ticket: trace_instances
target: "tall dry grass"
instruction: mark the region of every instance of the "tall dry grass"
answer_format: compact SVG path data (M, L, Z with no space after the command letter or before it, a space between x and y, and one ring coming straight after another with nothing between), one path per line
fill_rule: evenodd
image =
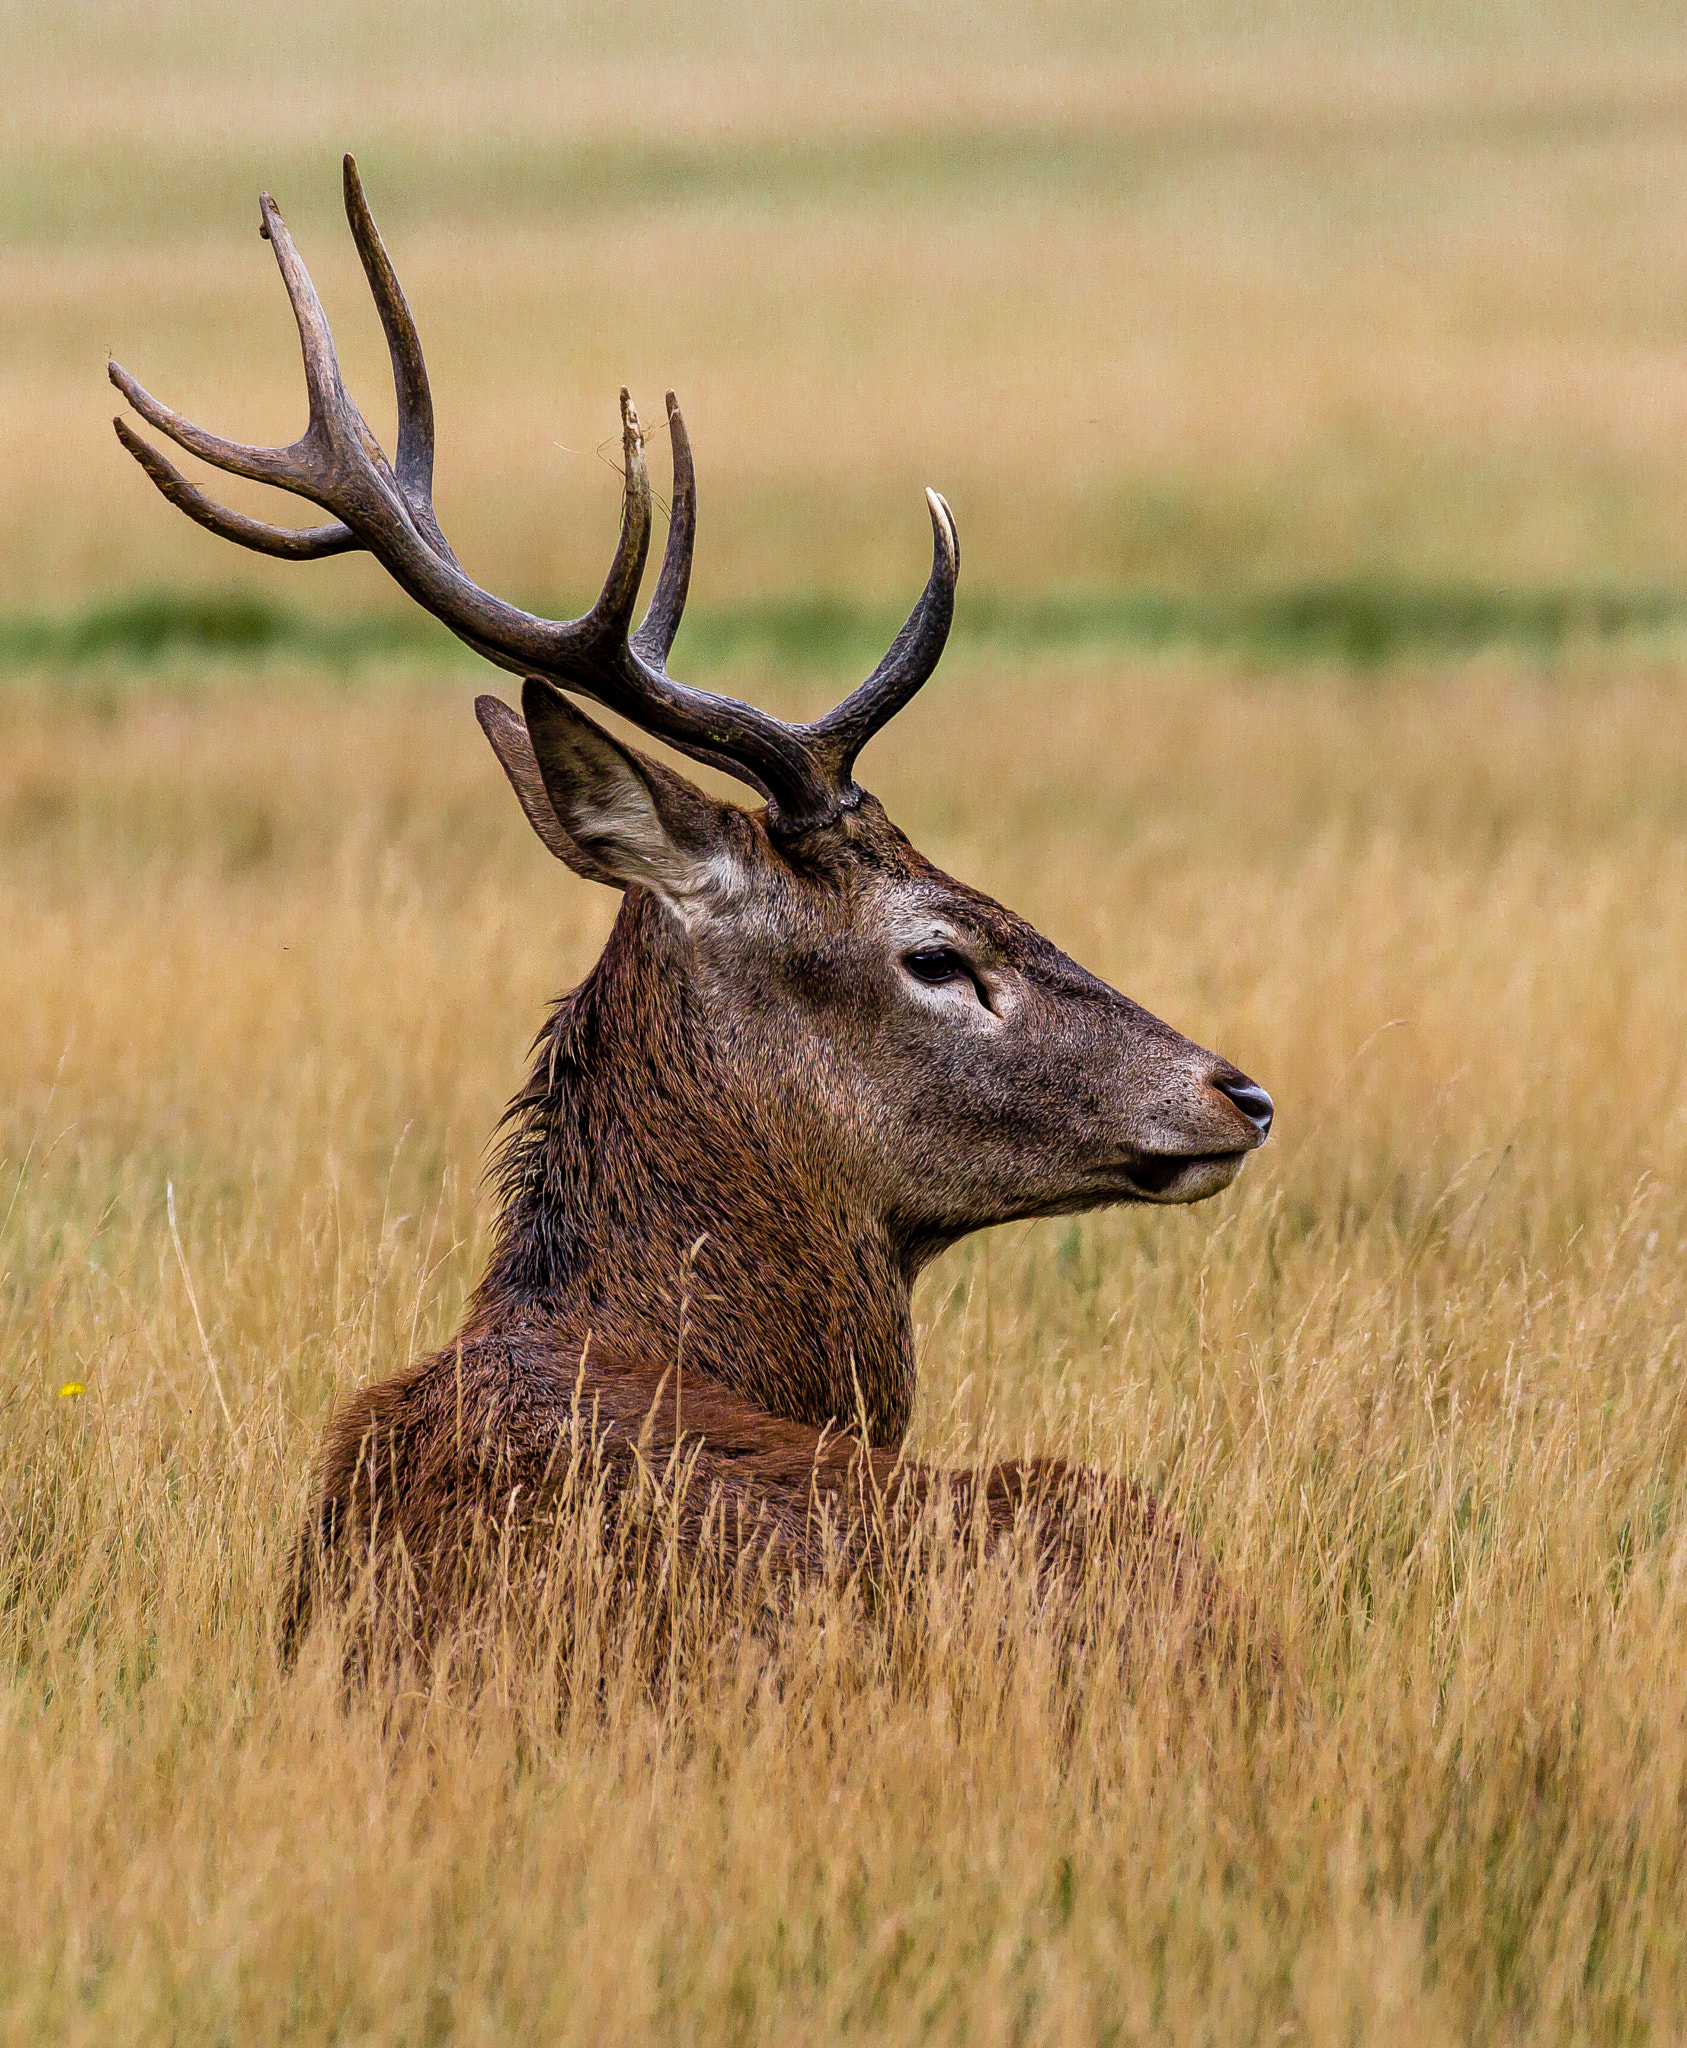
M771 1667L732 1651L654 1699L613 1655L584 1694L509 1669L484 1695L341 1696L325 1648L285 1681L272 1649L280 1576L319 1423L335 1396L447 1336L485 1243L477 1165L545 996L589 964L613 905L543 856L510 803L454 679L171 676L149 689L16 687L0 708L0 1358L5 1362L0 1619L0 2031L8 2040L490 2040L1671 2040L1687 2022L1687 1730L1687 1067L1679 1024L1687 930L1687 757L1676 667L1631 657L1617 673L1474 666L1371 686L1167 666L947 670L865 772L928 852L1017 905L1092 966L1272 1087L1280 1132L1230 1195L1193 1212L1118 1214L994 1233L943 1260L920 1289L920 1455L1057 1447L1151 1482L1276 1622L1306 1676L1305 1713L1273 1725L1098 1652L1074 1683L1010 1584L970 1613L938 1594L907 1611L920 1643L806 1614Z
M546 997L590 964L613 906L548 863L520 822L449 673L86 669L7 682L0 715L0 2038L23 2041L1672 2040L1687 2030L1687 1440L1680 1389L1687 1360L1687 742L1677 658L1631 650L1610 666L1398 668L1373 685L1218 667L952 664L864 770L923 847L1274 1091L1279 1136L1216 1205L1010 1229L959 1248L922 1284L917 1455L1062 1450L1154 1485L1277 1626L1305 1676L1304 1711L1278 1723L1190 1691L1170 1662L1108 1657L1119 1589L1093 1588L1094 1654L1072 1671L1011 1579L966 1609L943 1574L869 1630L820 1600L767 1656L734 1642L656 1695L611 1639L585 1685L495 1660L491 1686L343 1696L329 1643L284 1679L273 1652L279 1586L321 1420L337 1397L448 1336L485 1247L481 1154ZM1347 573L1525 583L1684 583L1687 44L1671 11L1639 4L943 5L291 5L0 6L0 611L242 578L325 612L391 601L367 563L280 570L215 547L161 507L111 443L105 351L215 428L287 437L303 401L282 291L253 231L256 186L276 189L328 299L351 383L381 424L387 367L335 204L337 152L356 147L423 326L441 412L440 507L474 572L530 601L595 588L615 530L618 481L595 455L619 386L681 388L701 459L700 602L833 590L878 602L918 582L927 481L956 500L971 591L1236 587ZM784 706L815 693L752 674L737 685Z

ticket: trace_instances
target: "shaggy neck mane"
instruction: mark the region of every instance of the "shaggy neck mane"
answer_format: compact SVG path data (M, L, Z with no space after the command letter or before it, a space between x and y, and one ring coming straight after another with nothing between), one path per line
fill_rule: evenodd
M789 1107L762 1099L715 1042L682 939L653 897L629 888L605 952L585 982L555 1005L527 1083L510 1105L492 1171L501 1209L491 1258L471 1308L469 1333L492 1334L516 1321L540 1321L597 1360L659 1371L673 1364L721 1382L790 1421L866 1429L872 1443L894 1448L907 1430L915 1385L908 1273L883 1229L831 1168L823 1132L802 1129Z

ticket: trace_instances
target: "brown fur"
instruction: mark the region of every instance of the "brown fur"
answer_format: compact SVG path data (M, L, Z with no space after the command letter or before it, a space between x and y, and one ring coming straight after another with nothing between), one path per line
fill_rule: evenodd
M1179 1602L1205 1637L1236 1611L1221 1583L1140 1491L1052 1460L945 1473L899 1459L915 1389L909 1290L922 1263L971 1221L936 1213L888 1219L879 1175L849 1140L850 1093L832 1075L816 1095L794 1085L818 1026L836 1043L854 1030L879 1046L885 1021L862 963L826 956L882 914L882 893L923 892L1077 1027L1080 1065L1105 1059L1108 1023L1162 1055L1196 1051L1074 967L1020 920L926 864L868 798L847 828L804 848L775 845L762 821L723 805L713 821L752 880L744 889L786 963L796 960L806 1000L774 1003L782 1027L750 1049L722 1042L707 955L650 890L632 886L598 967L553 1010L494 1164L501 1211L490 1260L456 1343L348 1402L330 1427L317 1502L300 1540L289 1634L296 1641L324 1584L342 1598L359 1575L422 1648L436 1643L484 1600L496 1559L548 1526L584 1450L617 1496L641 1474L688 1473L676 1525L681 1547L724 1546L725 1560L795 1584L825 1570L875 1573L886 1541L911 1540L915 1513L942 1498L997 1539L1027 1533L1051 1583L1099 1549ZM1030 1207L1040 1192L1027 1156L1007 1199ZM945 1161L927 1156L918 1173L940 1191ZM1033 1099L1054 1084L1031 1071L1017 1078ZM1028 1155L1047 1138L1034 1129L1015 1138ZM1057 1109L1067 1128L1077 1108L1067 1087ZM740 1026L749 1005L732 995L728 1015ZM769 1000L766 975L740 961Z

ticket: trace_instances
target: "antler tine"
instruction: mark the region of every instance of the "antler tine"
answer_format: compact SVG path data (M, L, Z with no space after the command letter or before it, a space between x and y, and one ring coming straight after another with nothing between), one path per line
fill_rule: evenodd
M344 417L347 404L330 329L317 292L280 213L269 193L261 192L259 201L261 218L260 234L272 245L299 331L306 379L310 424L304 439L309 441L312 430L323 431Z
M206 432L152 397L118 362L108 361L108 379L148 423L189 452L232 474L290 489L300 489L295 451L297 444L290 448L276 449L231 442Z
M301 530L259 521L222 506L209 499L120 417L112 422L121 444L134 457L165 498L195 522L214 534L256 551L283 558L301 560L316 559L362 548L363 542L340 520Z
M346 213L388 344L397 399L398 427L394 469L396 480L417 525L432 547L450 561L456 560L438 524L432 498L435 423L430 385L420 338L401 285L369 207L354 157L349 153L343 158L343 193Z
M658 585L644 620L632 639L633 652L663 669L685 607L692 565L696 526L696 499L694 467L689 438L674 391L665 394L670 433L673 486L668 537Z
M828 715L803 729L804 735L838 781L847 788L853 763L866 742L903 707L933 674L944 649L952 622L959 567L959 541L952 512L942 495L928 488L926 496L933 529L933 566L924 592L873 674Z
M641 427L629 390L622 386L620 399L625 486L621 527L613 562L596 603L577 624L591 645L611 640L625 644L646 562L650 540L652 501Z
M346 421L349 409L340 378L329 327L319 299L273 200L265 193L260 195L261 233L272 244L294 312L304 358L310 418L304 436L286 448L266 448L233 442L209 433L155 399L114 360L108 363L108 377L143 418L182 448L226 472L281 487L325 503L330 481L324 472L325 438ZM161 490L197 518L149 464L143 464ZM200 502L230 520L239 519L201 498ZM269 534L288 530L269 527Z

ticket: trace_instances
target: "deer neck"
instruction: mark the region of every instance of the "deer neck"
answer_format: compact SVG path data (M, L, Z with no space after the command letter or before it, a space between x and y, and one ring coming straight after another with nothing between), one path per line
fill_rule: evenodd
M862 1426L876 1445L899 1445L910 1418L915 1383L907 1263L842 1178L825 1178L826 1145L806 1143L719 1047L682 933L646 892L631 889L594 972L556 1007L526 1086L511 1105L494 1172L502 1200L492 1256L471 1310L470 1331L539 1319L599 1358L714 1377L777 1415L812 1425Z

